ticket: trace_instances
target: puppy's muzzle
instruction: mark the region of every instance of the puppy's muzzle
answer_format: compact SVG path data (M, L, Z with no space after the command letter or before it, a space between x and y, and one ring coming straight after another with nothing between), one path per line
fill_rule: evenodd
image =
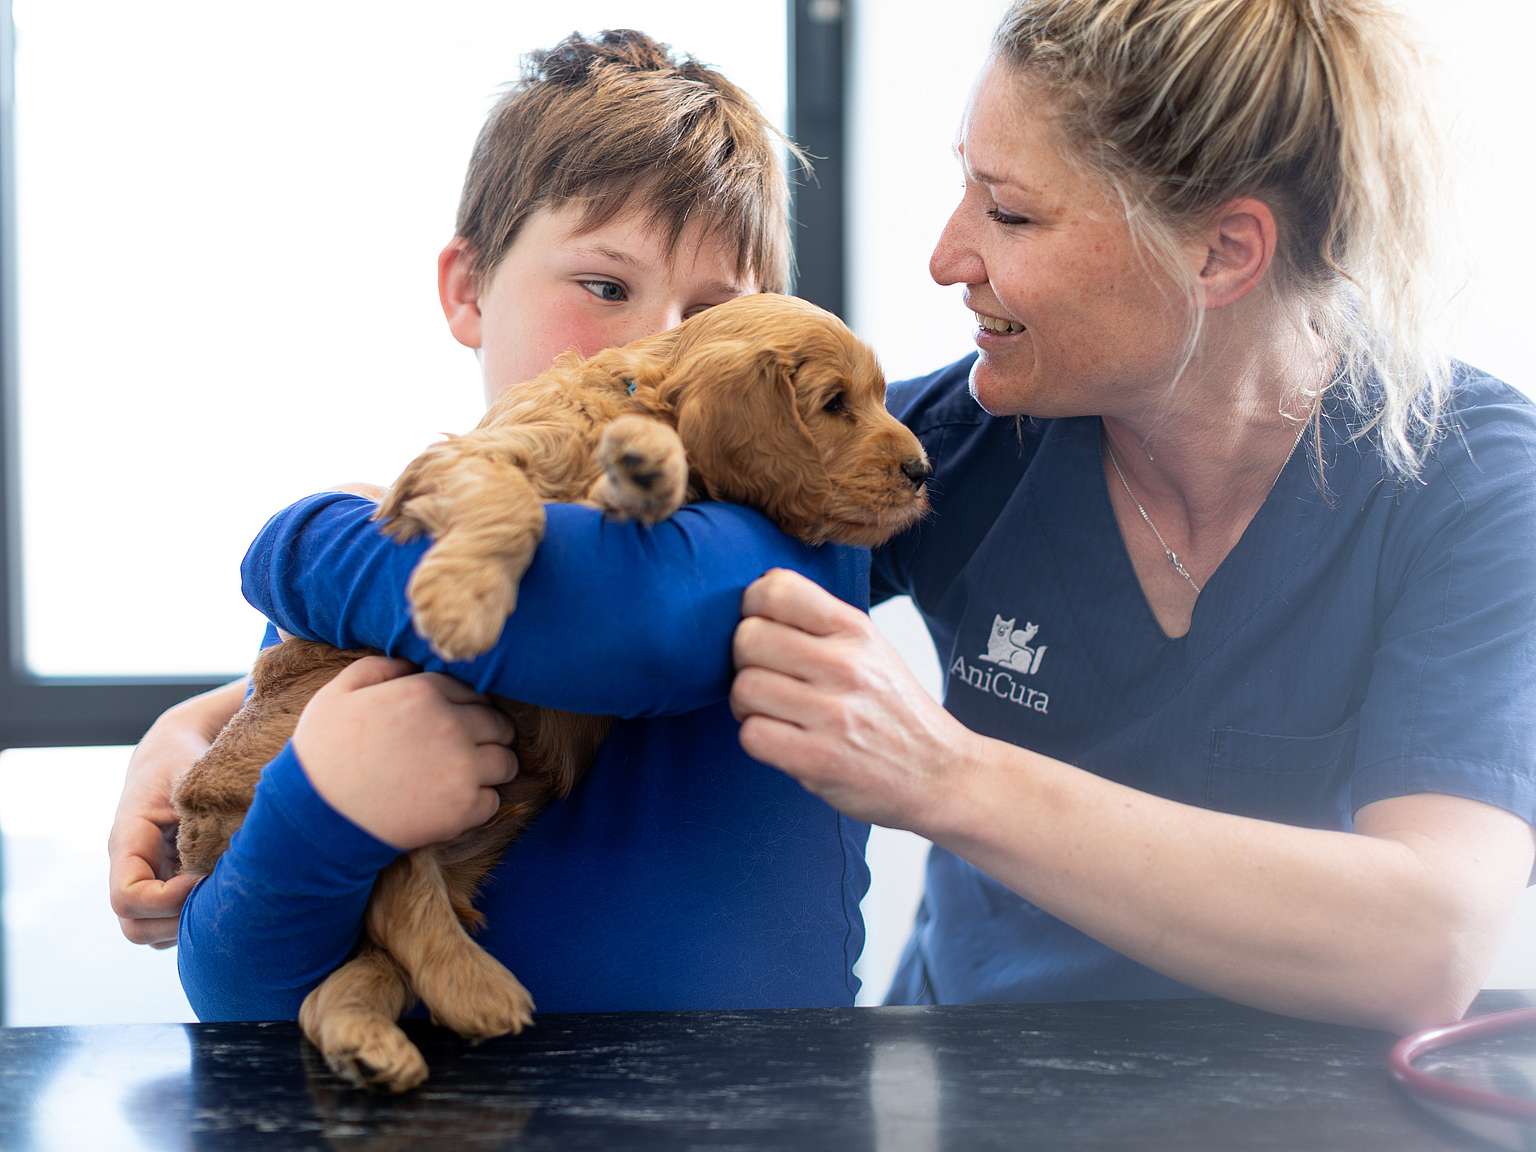
M931 476L933 470L925 458L918 457L906 460L901 464L900 469L912 484L915 489L920 489Z

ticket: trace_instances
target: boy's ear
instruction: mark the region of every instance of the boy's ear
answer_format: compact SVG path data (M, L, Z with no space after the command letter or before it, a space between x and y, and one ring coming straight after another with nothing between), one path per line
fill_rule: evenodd
M441 251L438 258L438 286L440 302L451 333L464 346L476 349L481 347L481 315L478 303L478 293L471 267L473 254L466 239L456 235Z

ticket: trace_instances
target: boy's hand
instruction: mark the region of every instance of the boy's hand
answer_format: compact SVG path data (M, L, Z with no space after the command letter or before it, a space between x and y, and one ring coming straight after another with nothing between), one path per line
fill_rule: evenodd
M177 875L179 864L175 854L176 818L170 799L173 784L206 751L215 735L239 708L246 688L244 678L175 706L158 718L132 753L108 842L110 902L126 939L160 948L176 944L181 907L199 877Z
M351 664L315 695L303 712L293 738L293 748L317 792L337 811L377 838L402 851L446 841L491 819L501 802L496 787L515 778L518 764L510 746L515 732L510 720L470 688L446 676L418 672L407 662L374 655Z

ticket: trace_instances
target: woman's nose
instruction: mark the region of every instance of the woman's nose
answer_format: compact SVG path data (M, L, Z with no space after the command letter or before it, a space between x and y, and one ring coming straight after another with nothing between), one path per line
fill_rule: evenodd
M929 265L930 277L940 285L985 283L987 278L984 264L976 250L964 215L966 206L963 200L948 219L932 253Z

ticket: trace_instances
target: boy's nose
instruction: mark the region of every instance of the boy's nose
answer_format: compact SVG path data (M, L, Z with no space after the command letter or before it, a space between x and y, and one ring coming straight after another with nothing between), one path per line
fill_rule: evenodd
M655 331L667 331L680 325L685 318L684 308L681 303L669 302L658 307L654 315Z

